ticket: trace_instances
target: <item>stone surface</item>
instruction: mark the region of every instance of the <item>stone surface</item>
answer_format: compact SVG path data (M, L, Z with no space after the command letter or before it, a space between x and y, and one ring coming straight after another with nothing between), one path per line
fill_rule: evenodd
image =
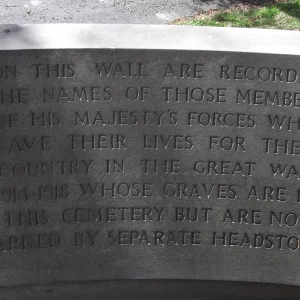
M241 299L248 300L299 300L299 287L276 285L235 282L217 282L189 280L126 280L107 281L95 282L83 282L56 284L25 286L1 289L1 299L6 300L79 300L85 299L96 300L100 299L119 300L137 300L141 299L158 300L180 300L184 299L193 300L237 300Z
M122 279L174 279L258 282L262 283L299 285L299 170L298 157L300 153L299 126L299 109L300 105L299 32L160 26L55 25L25 26L0 26L0 103L1 107L0 122L0 202L0 260L1 266L0 287L11 286Z

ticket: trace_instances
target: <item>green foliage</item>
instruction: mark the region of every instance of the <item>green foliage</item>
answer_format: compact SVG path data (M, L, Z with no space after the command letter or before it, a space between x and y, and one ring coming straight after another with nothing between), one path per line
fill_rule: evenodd
M268 4L263 7L247 9L248 10L236 9L229 11L221 10L211 15L204 15L200 18L195 18L179 23L180 24L188 25L207 26L237 27L273 28L280 29L289 29L300 30L300 0L289 0L286 2L280 2L272 4L273 5Z

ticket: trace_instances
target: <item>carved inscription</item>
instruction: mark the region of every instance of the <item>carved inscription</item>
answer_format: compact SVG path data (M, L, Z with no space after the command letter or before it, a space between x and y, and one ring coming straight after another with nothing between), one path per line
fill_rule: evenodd
M191 259L197 270L191 277L202 278L209 263L221 267L227 266L224 252L232 265L236 257L264 257L275 254L285 257L293 253L300 259L300 165L299 161L300 149L300 70L292 57L279 64L278 60L256 54L193 53L172 51L168 54L157 51L55 50L49 51L6 53L0 54L0 204L0 257L8 261L15 257L34 257L44 251L46 257L52 255L63 261L67 254L73 255L77 261L90 259L87 266L98 265L94 278L101 278L105 260L114 271L116 258L140 257L145 254L162 265L167 262L183 268L176 255L186 253L190 267ZM145 274L141 271L136 277L145 278ZM10 64L6 63L6 56L10 56ZM209 253L219 261L214 263ZM67 258L67 268L72 269ZM251 260L245 264L251 268Z

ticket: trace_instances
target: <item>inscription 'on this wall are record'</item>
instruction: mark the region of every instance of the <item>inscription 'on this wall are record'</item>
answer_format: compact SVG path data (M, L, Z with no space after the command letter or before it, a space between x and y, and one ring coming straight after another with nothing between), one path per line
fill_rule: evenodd
M193 51L118 50L36 50L26 51L2 52L0 58L0 204L0 237L1 285L75 280L118 279L164 279L168 278L234 280L294 283L299 282L300 254L300 76L297 57L289 56Z

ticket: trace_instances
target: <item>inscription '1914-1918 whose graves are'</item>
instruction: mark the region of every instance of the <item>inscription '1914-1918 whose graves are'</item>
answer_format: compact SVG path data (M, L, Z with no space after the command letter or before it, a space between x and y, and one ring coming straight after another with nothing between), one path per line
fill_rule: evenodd
M0 257L12 267L22 264L26 271L42 255L44 261L54 257L55 263L46 268L55 270L55 264L62 264L62 270L81 270L83 281L88 270L94 279L105 278L167 278L228 279L257 280L255 263L262 259L279 260L284 264L289 256L299 257L300 166L297 159L300 154L300 116L300 75L294 56L279 62L272 56L256 54L142 50L40 50L36 51L3 52L1 56L0 79L1 130L0 143L0 190L1 214ZM44 268L37 267L37 272L50 280ZM17 283L32 282L30 277L16 279ZM220 275L218 270L227 270L231 275ZM120 261L125 261L124 271L120 266ZM235 264L241 261L242 269ZM174 275L174 268L180 271ZM251 271L242 273L247 268Z

